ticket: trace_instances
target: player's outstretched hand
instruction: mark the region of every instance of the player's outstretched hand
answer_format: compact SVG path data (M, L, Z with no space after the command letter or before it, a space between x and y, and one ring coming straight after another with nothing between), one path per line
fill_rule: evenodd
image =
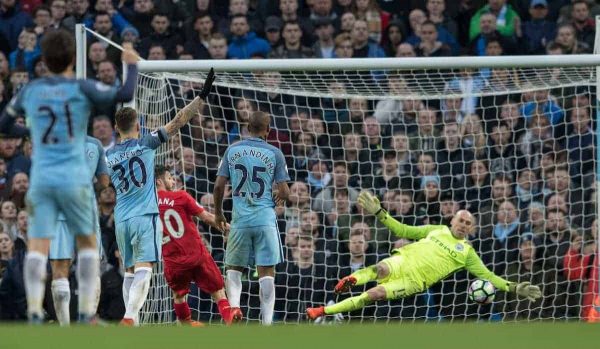
M221 232L226 233L229 231L229 225L227 222L226 218L221 214L215 214L215 224L216 226Z
M122 61L129 65L136 64L139 60L140 58L138 54L133 48L132 44L130 43L123 43L123 45L122 45L124 49L122 53Z
M380 202L378 198L368 191L361 191L358 197L358 204L365 210L371 214L375 214L379 212L381 208Z
M211 68L207 76L203 85L203 87L200 93L200 97L204 100L207 98L211 91L213 83L215 79L215 75L214 70L215 69Z
M526 298L530 301L535 301L541 297L542 295L540 288L538 286L532 285L528 282L523 282L515 285L514 288L514 292L521 298Z
M286 201L283 199L279 197L278 192L279 194L278 190L273 190L273 201L275 202L276 206L281 207L285 206Z

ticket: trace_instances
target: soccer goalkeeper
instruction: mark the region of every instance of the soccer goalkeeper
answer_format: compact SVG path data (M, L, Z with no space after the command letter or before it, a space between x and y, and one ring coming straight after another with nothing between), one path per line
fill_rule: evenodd
M346 299L336 304L307 309L307 317L314 320L322 316L357 310L377 301L404 298L423 291L450 275L464 268L479 278L490 281L498 290L516 293L520 297L533 301L541 297L541 292L538 286L530 285L530 282L513 283L503 279L487 269L475 251L465 238L475 231L474 215L465 210L458 211L452 220L450 228L440 225L429 225L414 227L403 224L394 219L382 208L378 199L369 192L363 191L358 198L358 204L369 213L373 214L397 236L418 241L393 251L392 256L381 261L375 265L359 270L341 279L335 287L336 294L348 291L352 286L364 284L371 281L377 281L378 285L357 296Z

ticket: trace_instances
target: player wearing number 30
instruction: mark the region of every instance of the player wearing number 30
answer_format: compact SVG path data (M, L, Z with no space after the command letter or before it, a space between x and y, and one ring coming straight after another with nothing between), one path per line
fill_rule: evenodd
M265 141L269 132L270 116L263 112L255 112L250 116L248 127L251 137L230 146L226 151L220 164L214 190L215 216L218 227L224 225L226 221L222 211L222 203L226 181L229 179L233 188L233 208L231 230L227 243L225 262L227 266L226 278L227 292L232 307L240 307L241 281L241 274L245 267L256 264L259 276L260 297L262 324L269 325L272 321L275 299L274 266L283 261L281 244L277 228L274 199L280 202L286 200L289 194L288 182L289 178L284 157L281 151ZM272 192L273 183L277 184L274 198Z
M116 237L123 264L126 269L123 285L123 295L126 312L121 324L129 326L137 324L138 314L148 294L153 264L160 260L160 233L158 229L158 203L154 175L154 161L156 149L174 135L200 111L204 105L203 101L209 94L214 78L214 73L211 68L200 95L187 105L165 126L139 139L140 127L136 111L130 108L123 108L116 113L116 129L120 134L121 142L107 151L107 164L110 170L111 180L117 192L117 199L115 210Z
M216 223L213 214L205 210L185 191L173 191L175 180L164 166L157 165L155 170L156 184L158 192L160 216L163 228L162 249L163 253L165 278L173 293L175 313L180 323L198 326L197 322L191 320L191 312L185 297L189 292L190 282L194 281L201 290L210 294L217 304L220 313L226 324L231 324L235 320L241 320L241 312L239 308L231 308L225 294L223 277L212 257L203 243L193 218L197 217L209 224L216 227Z

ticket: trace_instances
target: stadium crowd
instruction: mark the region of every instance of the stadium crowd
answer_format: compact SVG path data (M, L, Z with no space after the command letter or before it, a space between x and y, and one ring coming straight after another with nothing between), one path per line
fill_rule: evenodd
M227 146L247 134L248 115L257 109L272 114L274 122L268 140L284 151L292 179L289 203L276 209L287 261L277 267L276 320L293 322L304 318L304 308L334 300L333 287L337 279L378 260L411 241L395 239L383 225L361 211L356 202L359 190L368 189L379 195L385 208L406 225L446 224L460 208L467 208L478 217L478 229L471 241L490 269L512 281L529 281L542 287L545 297L535 302L500 297L493 305L480 307L467 301L468 275L459 273L422 294L386 305L370 306L350 318L382 318L423 319L479 317L489 319L587 318L594 294L598 293L596 258L595 139L593 122L595 91L587 86L477 96L485 87L500 83L518 87L518 72L498 70L466 71L446 85L451 94L466 97L431 100L313 98L218 87L206 110L170 142L170 160L180 188L186 188L209 212L215 208L211 192L219 160ZM592 53L595 33L594 15L600 14L600 4L590 0L467 0L455 1L433 0L179 0L96 0L0 0L0 111L28 81L48 74L39 52L40 37L59 27L73 31L80 22L116 43L131 42L145 59L228 59L480 56L566 54ZM0 320L26 320L26 305L22 271L27 241L27 213L25 206L31 151L30 140L2 134L0 146ZM124 310L121 292L122 275L114 230L115 190L111 187L97 193L104 251L100 318L121 320ZM95 37L88 36L87 77L111 85L120 85L120 50ZM95 110L88 131L108 149L117 142L113 110ZM225 240L219 232L200 224L216 262L222 267ZM215 314L209 297L196 290L190 302L204 320ZM384 80L390 90L400 91L413 87L397 75ZM258 296L242 300L249 318L258 318ZM179 107L198 91L183 86L175 92ZM256 276L251 269L245 277L245 287L258 295ZM45 305L50 319L54 316L49 294ZM330 88L342 91L352 86L341 83ZM281 79L278 73L267 73L262 78Z

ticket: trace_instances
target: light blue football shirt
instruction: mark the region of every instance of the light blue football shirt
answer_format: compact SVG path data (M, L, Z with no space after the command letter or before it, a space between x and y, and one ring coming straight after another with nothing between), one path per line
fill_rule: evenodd
M107 163L112 181L117 193L117 200L114 212L115 222L121 222L133 217L149 214L159 214L154 175L154 165L156 149L169 139L164 127L139 139L129 139L117 144L107 151Z
M79 80L67 78L60 76L52 76L34 80L23 89L11 102L7 108L7 112L10 116L25 115L27 124L30 130L33 148L30 187L72 187L90 184L90 179L93 175L86 160L86 138L89 115L94 105L113 105L118 89L92 80Z
M290 180L284 156L279 149L258 138L250 138L231 145L226 151L219 167L218 176L229 178L232 185L233 207L232 226L237 228L261 226L276 226L275 204L272 197L272 184Z

